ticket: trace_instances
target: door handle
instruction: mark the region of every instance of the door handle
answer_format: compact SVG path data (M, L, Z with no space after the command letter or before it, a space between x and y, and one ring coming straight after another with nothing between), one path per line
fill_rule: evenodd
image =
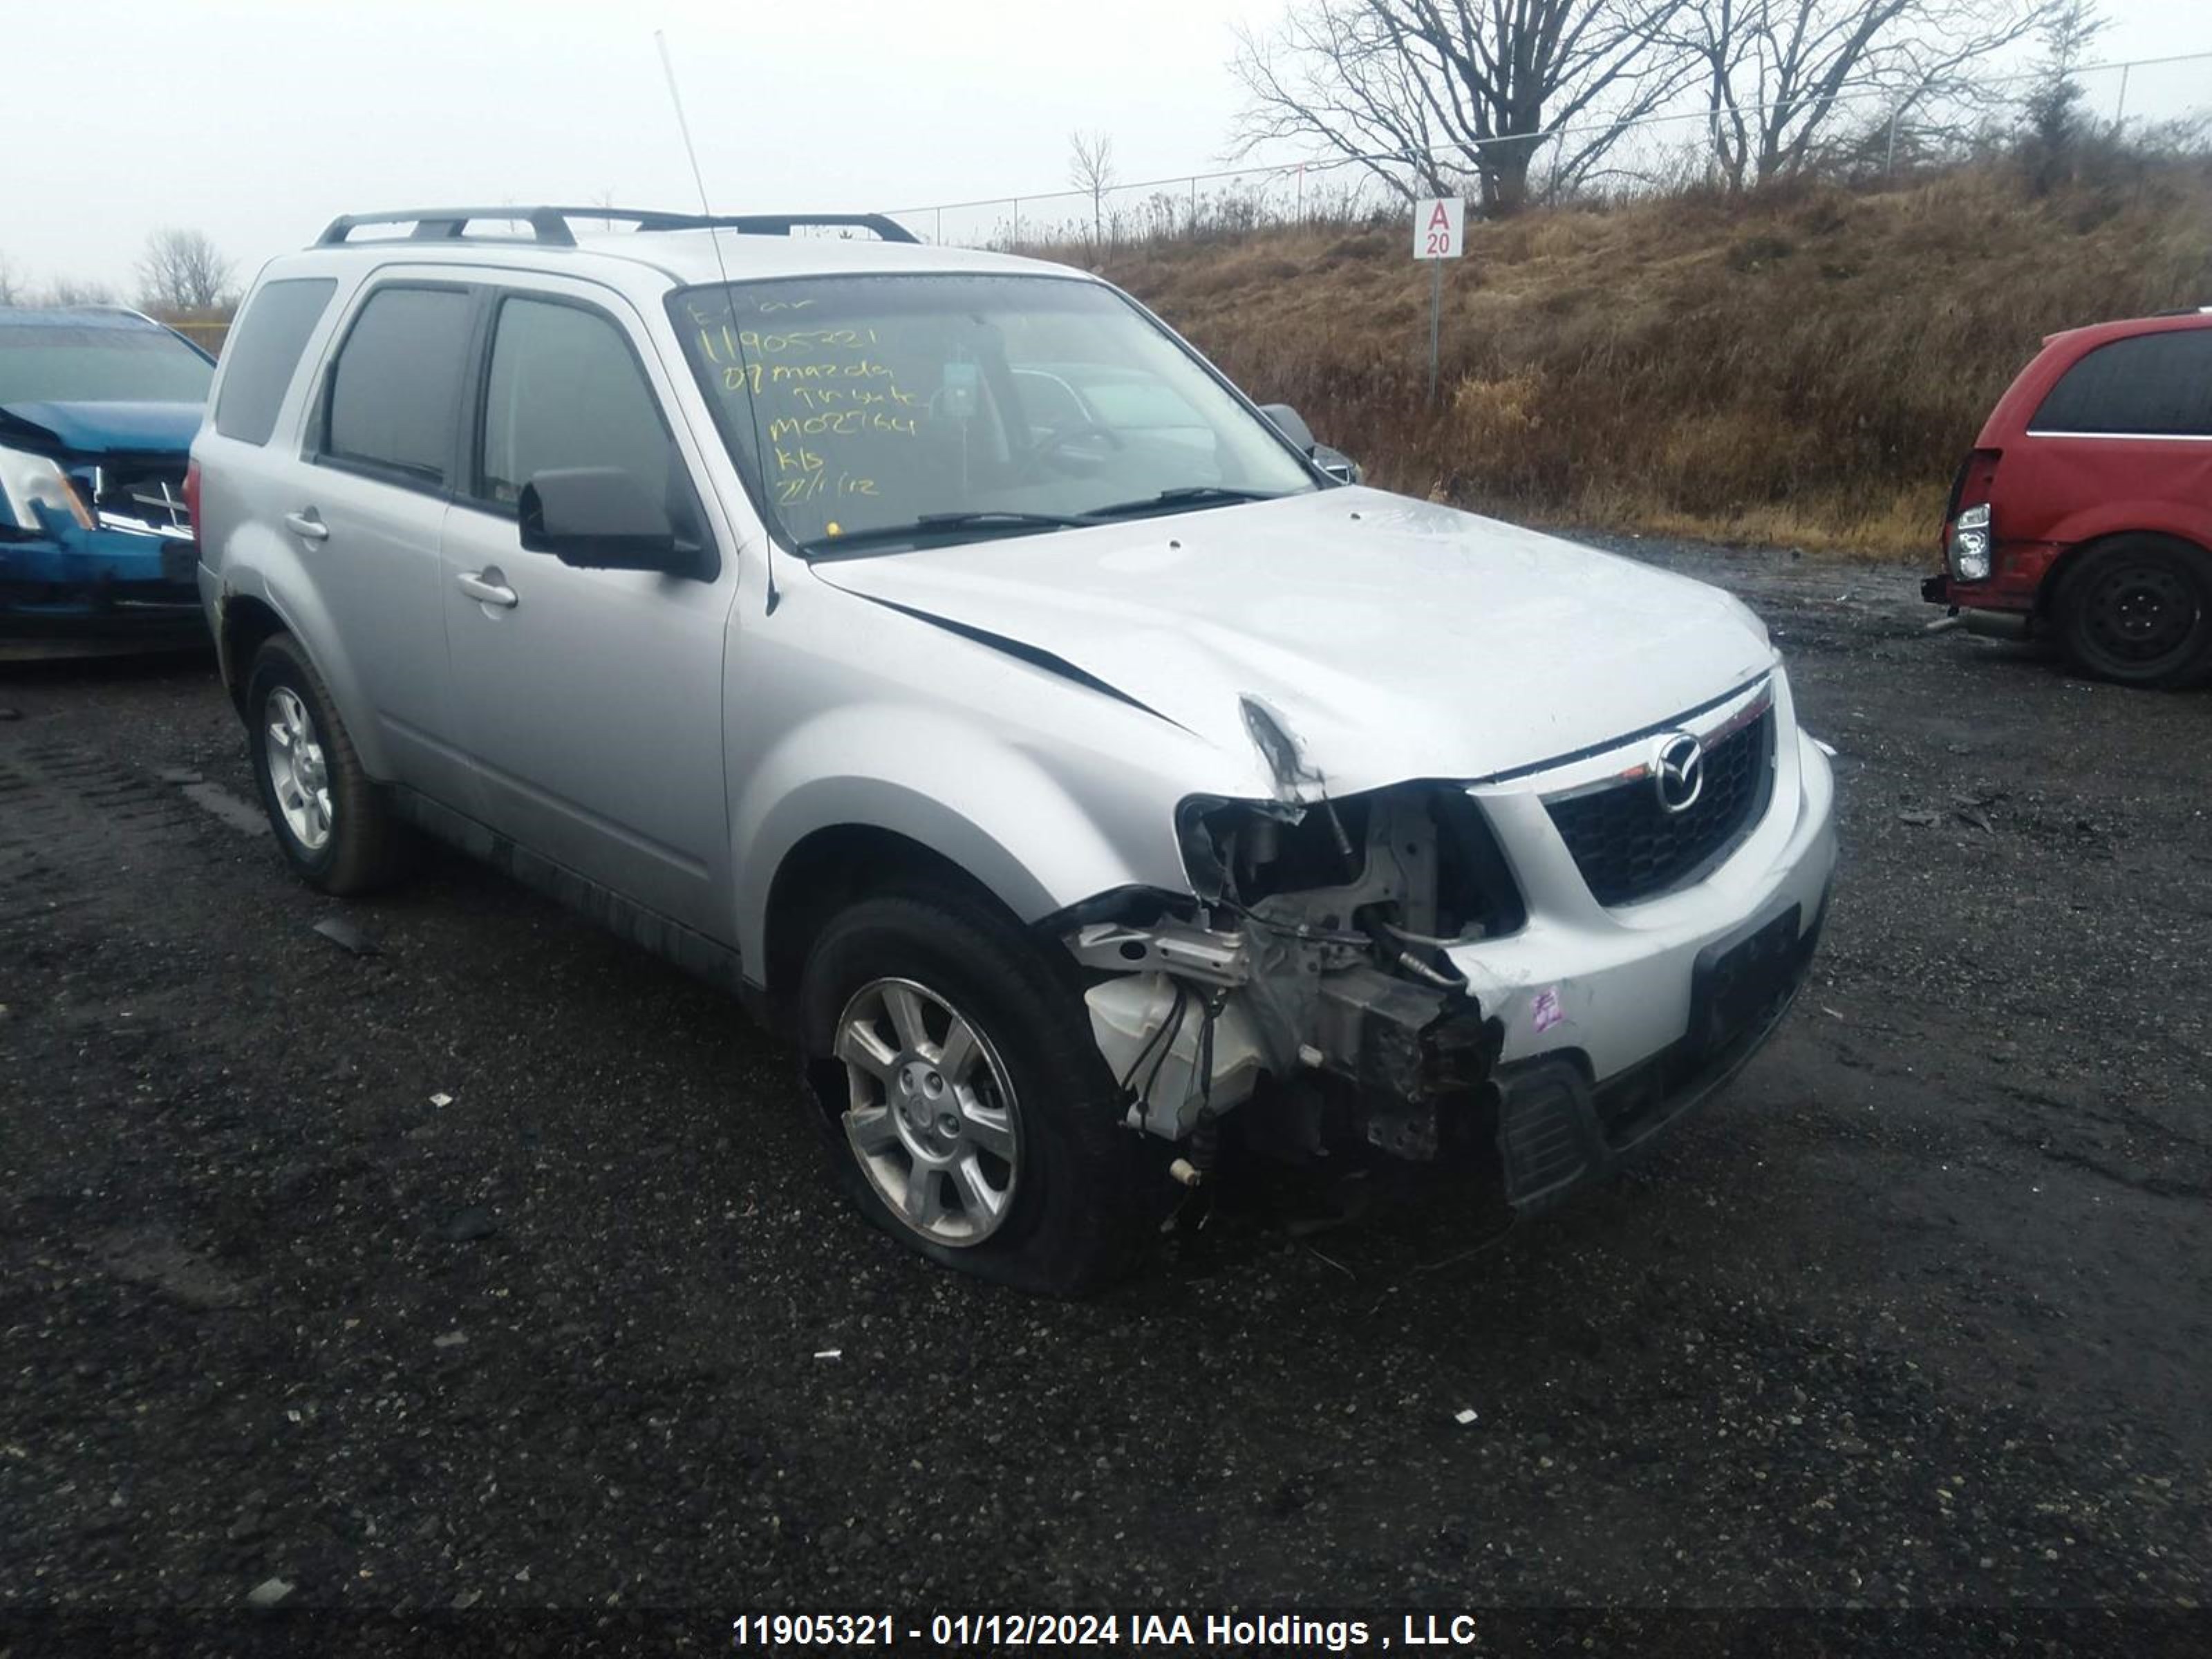
M309 507L299 512L289 513L284 517L285 525L296 535L311 541L319 542L328 539L330 530L321 520L314 508Z
M457 576L458 585L465 595L483 604L509 609L518 606L520 598L514 589L499 580L500 573L493 570L486 572L462 573Z

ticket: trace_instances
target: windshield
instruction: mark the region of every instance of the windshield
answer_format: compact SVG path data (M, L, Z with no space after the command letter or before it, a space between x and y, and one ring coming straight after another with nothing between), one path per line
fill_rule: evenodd
M204 402L214 369L204 356L165 329L42 321L0 325L0 404L40 402L67 403L141 401L199 404Z
M1073 279L1020 276L883 275L745 283L683 290L670 301L688 354L733 455L787 544L813 555L886 551L935 540L1092 521L1092 516L1163 512L1311 490L1316 483L1290 447L1170 336L1111 289Z

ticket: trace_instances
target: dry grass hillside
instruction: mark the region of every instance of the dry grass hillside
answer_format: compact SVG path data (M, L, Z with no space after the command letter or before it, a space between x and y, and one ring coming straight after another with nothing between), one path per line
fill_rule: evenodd
M1425 402L1429 280L1401 228L1301 228L1123 250L1089 262L1158 310L1259 398L1294 404L1322 436L1359 457L1376 483L1523 517L1891 556L1927 546L1953 470L1991 404L2047 332L2095 320L2212 301L2212 161L2146 161L2038 198L2009 166L1990 162L1877 192L1812 185L1735 201L1696 194L1607 208L1551 210L1470 229L1468 257L1446 270L1442 385L1435 409Z

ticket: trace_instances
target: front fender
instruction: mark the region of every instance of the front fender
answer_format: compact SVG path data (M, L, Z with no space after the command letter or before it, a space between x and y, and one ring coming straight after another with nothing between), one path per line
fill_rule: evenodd
M764 961L767 904L776 872L793 848L817 830L853 824L890 831L931 848L983 884L1025 923L1097 892L1160 876L1133 868L1074 797L1030 755L990 733L937 711L885 702L846 705L784 733L756 768L732 815L739 951L747 963ZM1161 836L1172 847L1171 809L1162 811Z

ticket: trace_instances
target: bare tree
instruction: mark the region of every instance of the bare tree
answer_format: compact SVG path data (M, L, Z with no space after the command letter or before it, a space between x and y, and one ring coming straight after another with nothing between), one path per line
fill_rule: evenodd
M1715 163L1724 183L1738 191L1800 170L1820 154L1840 114L1873 102L1892 123L1934 100L1953 108L1977 101L1975 62L2037 29L2062 0L1692 0L1683 10L1678 39L1697 63Z
M1070 133L1069 182L1090 198L1093 211L1093 246L1103 244L1103 199L1118 181L1111 137L1104 132L1095 131L1087 135L1079 131Z
M104 283L63 276L55 278L46 291L45 303L57 307L112 305L116 302L116 293L111 286Z
M1276 32L1264 36L1243 33L1232 66L1249 97L1233 146L1240 155L1275 140L1314 140L1364 166L1402 195L1449 193L1455 178L1475 178L1487 213L1510 213L1528 200L1530 173L1540 150L1552 145L1547 169L1553 189L1571 188L1588 177L1628 128L1681 87L1683 54L1672 38L1672 22L1688 0L1299 0Z
M149 308L183 312L198 312L216 309L227 297L234 266L204 233L192 229L167 228L150 234L137 268Z
M0 305L14 306L22 303L27 296L26 286L6 255L0 252Z

